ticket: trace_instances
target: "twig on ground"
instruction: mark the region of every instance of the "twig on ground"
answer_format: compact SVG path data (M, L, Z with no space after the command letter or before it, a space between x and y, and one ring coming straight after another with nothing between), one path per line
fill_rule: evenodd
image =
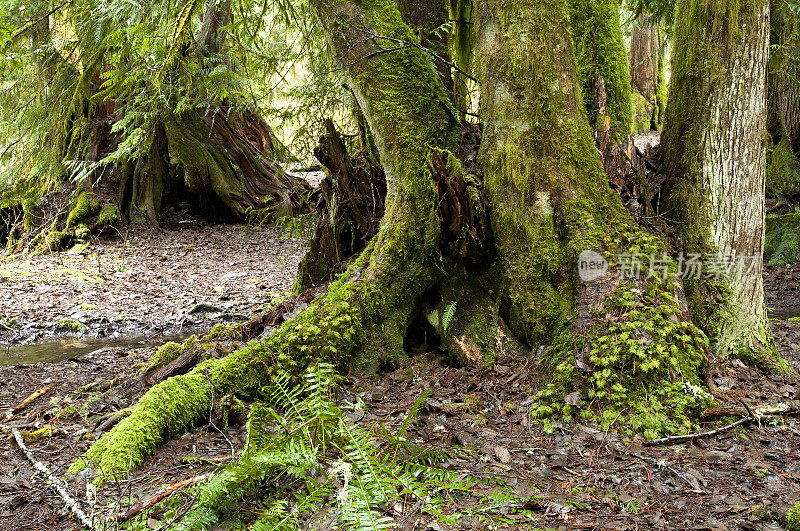
M17 445L34 467L37 470L44 476L46 481L60 496L70 510L86 528L93 531L97 529L94 525L92 520L81 508L77 501L69 495L65 483L59 478L53 475L46 464L35 459L24 443L22 435L16 428L12 428L12 433L16 441Z
M683 435L675 435L646 441L642 444L645 446L652 446L664 444L674 444L689 441L694 439L714 436L731 430L741 425L753 422L756 418L748 416L740 419L733 423L713 430L697 432Z
M126 513L117 515L111 519L118 523L126 521L131 519L168 497L178 490L202 481L208 478L209 474L197 476L172 484L166 487L160 492L141 502L129 509Z

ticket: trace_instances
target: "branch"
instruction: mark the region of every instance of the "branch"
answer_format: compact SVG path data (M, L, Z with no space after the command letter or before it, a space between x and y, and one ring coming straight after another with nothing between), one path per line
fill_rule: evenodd
M68 494L66 484L59 478L53 475L46 464L36 460L25 445L22 437L18 429L12 428L12 433L19 447L34 467L37 470L44 476L46 481L60 496L70 510L86 528L93 531L98 530L93 524L92 520L80 507L77 501Z
M742 418L731 424L712 430L683 435L675 435L657 439L650 440L643 443L643 446L653 446L663 444L673 444L693 440L693 439L714 436L731 430L738 426L753 422L756 418L748 416Z
M175 483L166 487L160 492L141 502L129 509L126 513L117 515L111 519L117 523L124 522L133 518L174 493L181 488L203 481L209 477L209 474L204 474Z

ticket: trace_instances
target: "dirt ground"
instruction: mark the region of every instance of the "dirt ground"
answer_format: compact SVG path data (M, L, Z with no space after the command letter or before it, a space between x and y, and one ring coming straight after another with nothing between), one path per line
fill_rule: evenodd
M777 521L800 497L800 422L789 415L706 439L668 446L644 447L641 440L624 441L591 425L558 426L552 435L530 422L526 409L541 382L529 359L498 360L490 371L452 367L443 356L428 352L417 356L410 367L365 378L347 377L339 399L344 403L364 403L354 421L366 425L381 423L391 431L403 421L410 406L427 390L431 393L409 431L412 441L431 447L462 449L443 466L481 479L466 496L451 497L451 510L464 514L459 529L783 529ZM0 342L30 342L69 332L66 319L80 323L79 340L127 335L150 336L156 341L169 334L210 327L214 322L248 318L290 287L301 252L299 240L283 239L276 228L257 230L240 225L212 226L178 217L162 229L128 234L125 241L98 242L86 253L0 261L0 309L7 329L0 331ZM7 423L34 429L48 423L56 428L54 435L29 444L30 452L58 475L92 443L85 436L119 405L96 399L102 382L135 374L154 346L111 345L84 356L26 366L0 365L0 412L5 412L34 391L48 386L50 390ZM217 470L242 448L245 432L241 426L218 430L206 424L166 444L125 480L107 482L94 499L81 477L71 485L71 492L83 506L100 514L107 503L145 499L162 486ZM0 530L69 530L81 528L72 517L64 514L64 505L3 431L0 446ZM746 404L795 403L800 396L798 381L768 376L734 362L728 374L719 376L717 384L743 390ZM767 269L767 304L786 317L800 307L800 265ZM774 320L773 327L780 351L800 370L800 322ZM405 529L451 529L409 509ZM537 500L522 507L508 501L486 504L504 490L519 500ZM454 405L468 401L479 406L468 412ZM216 309L189 313L200 302Z

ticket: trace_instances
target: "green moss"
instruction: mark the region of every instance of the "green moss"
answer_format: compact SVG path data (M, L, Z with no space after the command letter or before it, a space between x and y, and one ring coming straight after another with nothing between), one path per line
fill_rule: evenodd
M650 130L654 112L657 112L654 105L650 102L642 95L637 91L633 91L632 96L632 134L641 134Z
M666 107L668 99L668 86L666 77L664 53L659 53L658 68L658 81L656 91L657 114L656 125L659 130L662 129L664 121Z
M100 212L100 204L93 194L85 191L81 191L75 200L72 208L68 215L66 227L67 229L79 222L87 218Z
M767 197L794 196L800 194L800 163L792 148L791 142L788 136L784 136L774 148L769 155L767 170L766 185L766 193Z
M786 514L786 521L785 526L787 531L800 531L800 501Z
M64 328L73 332L80 332L86 329L80 322L67 318L63 318L59 323L59 327Z
M628 136L633 122L628 54L625 46L620 24L618 0L569 0L570 23L574 45L576 62L578 67L578 77L589 116L590 122L595 122L597 111L594 93L597 76L601 75L604 80L606 95L606 115L611 118L611 130L612 138L622 139Z
M148 367L156 366L169 363L176 359L190 348L196 348L196 340L195 336L191 336L190 338L181 343L169 342L159 347L154 355L149 359Z
M114 204L105 204L101 209L97 220L97 224L103 226L110 226L118 222L120 218L120 213L118 207Z
M90 229L84 224L82 223L77 226L74 230L75 237L79 240L87 240L91 234Z
M551 384L537 394L538 402L532 412L548 426L551 419L558 418L568 421L578 417L595 420L608 430L614 424L628 437L639 432L649 439L669 434L690 432L701 412L713 403L712 397L700 386L709 342L702 331L684 318L677 300L673 294L677 288L676 281L651 277L642 285L622 283L595 314L592 327L584 334L577 336L566 333L553 344L545 356L554 376Z
M765 238L764 260L770 265L784 265L800 261L800 214L790 214L782 216L768 216L766 225Z

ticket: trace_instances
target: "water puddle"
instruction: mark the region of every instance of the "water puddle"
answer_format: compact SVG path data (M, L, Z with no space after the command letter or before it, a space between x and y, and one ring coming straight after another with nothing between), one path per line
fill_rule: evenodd
M159 345L169 341L181 341L191 334L183 334L179 336L168 336L129 338L99 339L67 338L62 340L20 345L6 346L0 346L0 365L30 365L41 362L48 363L56 363L68 359L79 358L105 347L110 347L131 349Z

